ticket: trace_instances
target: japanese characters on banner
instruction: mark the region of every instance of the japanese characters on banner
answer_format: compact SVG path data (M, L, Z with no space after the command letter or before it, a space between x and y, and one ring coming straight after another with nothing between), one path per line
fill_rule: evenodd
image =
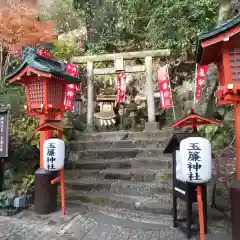
M195 89L195 101L198 101L200 99L201 93L201 87L204 82L208 69L208 65L198 65L197 63L196 70Z
M125 72L121 71L122 72L118 72L117 79L117 90L116 103L124 102L125 101L126 87L126 77Z
M53 138L45 141L43 145L43 153L44 167L46 170L53 171L57 171L63 168L64 167L65 151L65 145L63 140L55 138Z
M161 105L161 106L163 110L168 109L173 107L172 95L171 90L168 71L168 67L167 65L163 67L161 67L159 68L157 73L159 90L160 91Z
M64 104L66 110L72 110L73 105L74 101L74 94L77 87L77 85L71 84L67 84L66 87L66 91L65 95ZM66 63L66 72L70 75L76 77L78 76L78 67L76 65L68 63L67 65Z
M206 139L201 137L190 137L185 139L180 142L180 160L181 176L185 181L195 183L203 183L207 182L211 179L212 171L212 161L211 146L210 142Z
M5 111L0 112L0 157L8 157L8 112L7 110Z

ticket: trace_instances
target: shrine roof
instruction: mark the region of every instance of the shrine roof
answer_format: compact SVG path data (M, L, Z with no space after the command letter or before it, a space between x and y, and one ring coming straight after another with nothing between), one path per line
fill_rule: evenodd
M29 66L30 67L44 73L48 73L54 76L62 77L69 83L74 83L82 81L82 77L81 80L66 73L66 64L60 62L55 60L49 59L39 55L35 49L28 47L24 49L23 54L22 61L20 65L20 66L7 76L6 77L7 80L13 78L20 73L24 69Z
M225 36L227 35L225 33L232 29L239 26L240 24L240 13L233 18L216 27L216 28L208 32L206 32L197 36L196 45L196 53L195 58L197 63L201 63L204 53L204 49L202 45L202 43L208 40L213 39L215 40L211 43L212 46L216 44L217 43L222 42L224 38L233 36L234 35L238 33L240 31L229 32L229 36ZM223 36L218 38L217 37L221 35ZM215 51L213 54L213 51L211 55L214 55Z
M32 132L34 133L38 131L56 130L63 131L63 123L59 120L46 120L46 122L41 125Z
M171 125L170 124L170 128L184 127L195 126L206 125L213 124L219 126L221 125L221 123L214 120L211 120L202 116L199 115L193 112L191 114L177 121Z

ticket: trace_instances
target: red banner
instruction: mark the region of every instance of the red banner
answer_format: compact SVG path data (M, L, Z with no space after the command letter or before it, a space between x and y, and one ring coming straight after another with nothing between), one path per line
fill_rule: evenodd
M65 95L64 104L66 110L72 110L73 105L74 101L74 94L77 87L77 85L71 84L67 84L66 87L66 91ZM70 75L76 77L78 76L78 67L76 65L69 63L67 64L66 65L66 72Z
M196 68L197 68L196 72L195 87L195 98L197 102L200 98L201 94L201 87L204 82L208 69L208 65L197 65Z
M37 50L37 53L41 56L45 57L46 58L52 59L53 56L51 52L44 48Z
M157 73L159 90L160 92L161 104L162 110L168 109L173 107L172 97L170 85L169 78L168 70L166 64L166 66L159 68Z
M125 72L118 72L117 81L117 90L116 103L124 102L125 101L126 85L126 77Z

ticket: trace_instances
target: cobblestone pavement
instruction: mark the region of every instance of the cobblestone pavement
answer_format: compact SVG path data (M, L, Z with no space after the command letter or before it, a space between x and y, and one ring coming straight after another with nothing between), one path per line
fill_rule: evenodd
M59 213L53 214L49 216L40 217L35 214L25 214L14 217L0 217L0 239L5 240L5 239L14 240L28 240L32 239L37 240L52 240L56 239L63 240L72 240L76 239L81 240L160 240L186 240L186 238L180 230L172 228L172 222L170 218L165 216L160 217L159 223L141 222L125 219L121 219L98 212L76 213L69 213L66 217L61 217ZM232 238L222 229L224 228L220 226L214 228L210 227L210 233L206 238L206 240L229 240ZM199 239L197 237L191 239Z

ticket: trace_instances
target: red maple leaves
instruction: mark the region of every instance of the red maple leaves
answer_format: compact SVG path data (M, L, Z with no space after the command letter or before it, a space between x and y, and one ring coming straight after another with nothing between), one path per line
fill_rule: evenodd
M57 37L54 33L54 25L52 21L39 21L38 18L39 13L37 9L36 2L33 0L0 0L0 42L4 45L15 49L15 50L20 48L25 45L31 45L41 43L51 42Z

